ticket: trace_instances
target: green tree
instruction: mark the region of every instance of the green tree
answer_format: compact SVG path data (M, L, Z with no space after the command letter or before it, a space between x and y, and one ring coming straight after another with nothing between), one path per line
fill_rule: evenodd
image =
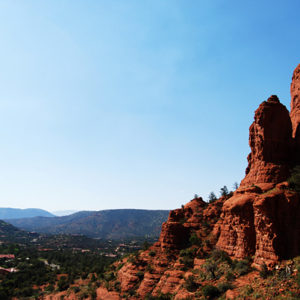
M214 192L211 192L208 197L209 203L212 203L217 200L217 198Z
M233 185L234 190L237 190L239 187L239 185L236 181Z
M221 197L222 196L227 196L229 194L227 186L223 186L220 190Z
M59 291L61 291L66 290L69 286L69 284L66 277L64 276L60 277L60 278L58 282L58 287Z

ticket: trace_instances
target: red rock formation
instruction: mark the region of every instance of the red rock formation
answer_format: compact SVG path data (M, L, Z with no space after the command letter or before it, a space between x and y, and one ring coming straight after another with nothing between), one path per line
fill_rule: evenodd
M299 124L299 102L297 93L299 93L299 65L293 76L292 93L292 117L295 139L293 138L292 123L287 109L281 104L276 96L272 96L266 101L261 104L255 113L255 119L250 128L250 134L249 143L252 151L248 157L249 164L246 170L246 176L242 181L240 187L229 200L224 203L220 219L214 230L218 237L217 247L226 251L232 256L239 259L249 256L254 257L254 263L258 265L265 263L270 265L282 259L290 258L300 254L300 198L298 193L287 190L288 184L284 182L290 175L290 170L297 162L299 155L299 149L295 142L298 133L296 129Z
M249 144L251 148L251 152L248 157L248 166L246 170L246 178L241 182L241 186L249 186L253 184L264 183L277 183L286 180L289 175L290 166L292 155L292 126L288 111L285 106L281 104L276 96L271 96L268 100L263 102L255 112L255 119L250 128Z
M292 122L293 128L293 137L300 134L299 130L300 130L299 126L300 122L300 63L294 71L292 79L291 88L291 112L290 114Z
M194 246L198 256L202 256L204 250L210 252L216 242L210 236L215 224L219 218L225 197L224 197L209 205L200 198L196 198L191 201L181 208L170 212L168 220L163 225L159 241L152 246L147 250L140 253L135 257L128 259L124 259L124 265L116 272L117 278L116 280L120 282L120 293L125 295L135 290L134 296L129 299L144 299L148 293L156 297L161 293L165 294L169 293L176 294L175 299L182 299L193 295L184 288L185 280L192 273L186 270L186 267L179 253L181 249L191 245L189 240L192 235L198 236L199 241L206 240L207 242L202 247ZM115 297L114 293L106 291L102 287L97 292L102 295L106 293L111 297ZM203 262L199 259L195 257L195 264L192 264L196 271Z
M225 202L219 222L216 226L215 231L219 236L217 247L226 251L230 255L236 258L241 259L245 257L254 257L254 262L257 266L263 263L270 265L282 259L287 259L300 254L300 219L299 215L300 207L300 195L286 189L280 189L285 186L279 184L275 188L263 193L261 189L254 191L244 193L238 190L230 199Z
M300 161L300 63L295 70L293 74L291 86L291 111L290 115L292 123L293 129L293 137L295 140L295 159L299 165Z
M300 105L299 101L300 79L300 64L294 72L291 90L292 94L292 108L291 116L285 106L281 104L276 96L271 96L268 100L263 102L256 111L254 121L250 128L250 136L249 140L251 151L248 157L248 166L246 170L246 175L237 191L227 197L223 197L209 205L200 198L194 199L181 208L170 212L168 220L163 224L159 241L147 250L140 253L135 258L125 259L116 273L116 280L120 282L120 295L127 297L130 292L134 291L130 299L144 299L147 295L158 296L160 292L176 294L175 299L181 299L196 296L185 288L186 279L191 275L203 269L204 258L215 246L225 251L231 256L238 259L253 257L256 266L264 264L271 265L282 259L287 259L300 255L300 195L294 191L289 190L287 179L290 175L290 170L299 160L300 131L299 120ZM183 260L182 253L187 246L196 255L189 259ZM117 296L101 288L97 292L112 297Z

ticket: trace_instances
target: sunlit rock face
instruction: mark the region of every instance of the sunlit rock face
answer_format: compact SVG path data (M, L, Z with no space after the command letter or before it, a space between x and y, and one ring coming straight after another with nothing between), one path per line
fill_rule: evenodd
M246 176L241 183L241 186L248 186L252 184L265 183L277 183L285 180L289 175L290 164L292 163L293 157L292 126L288 110L282 105L277 97L273 95L268 100L263 102L255 112L254 121L250 127L249 142L251 152L248 157L248 166L246 170Z
M291 258L300 254L300 200L299 194L289 190L287 180L293 167L299 163L300 157L300 64L294 71L291 87L291 114L280 102L277 96L273 95L268 100L263 102L255 112L254 122L250 127L249 141L251 152L248 157L248 164L245 177L242 181L240 187L231 198L224 203L220 219L216 227L219 234L217 246L226 251L232 256L238 258L249 256L254 257L254 263L258 265L265 263L271 265L282 259Z
M291 88L291 113L290 113L293 129L293 137L295 137L297 132L298 136L300 134L299 130L300 118L300 63L294 71L292 79Z
M290 115L292 123L293 131L293 137L295 140L295 158L298 164L299 162L300 164L300 63L294 71L292 79L291 88L291 111Z

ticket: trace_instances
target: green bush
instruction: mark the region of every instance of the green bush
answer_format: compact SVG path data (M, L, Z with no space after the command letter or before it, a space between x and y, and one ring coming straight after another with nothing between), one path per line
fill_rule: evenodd
M230 271L228 271L225 276L225 279L228 281L233 281L235 279L235 275Z
M216 272L218 268L217 264L215 262L207 261L203 266L206 271L211 275L212 279L214 279L218 276L216 276Z
M232 265L232 261L228 254L224 251L216 249L212 251L211 255L211 259L216 262L226 262L230 265Z
M249 261L245 260L241 260L237 262L236 262L235 266L235 270L240 276L243 275L247 274L250 270Z
M152 274L154 270L152 266L149 264L148 264L146 268L146 272L150 272L148 273Z
M150 251L149 254L149 256L154 257L156 254L156 252L154 251Z
M45 291L48 292L53 292L54 291L54 287L53 284L49 284L49 285L45 287Z
M124 263L121 263L117 265L116 270L117 271L121 269L124 265Z
M110 272L104 275L104 279L108 282L116 278L115 277L115 276L113 272Z
M233 289L233 287L231 283L225 282L221 282L223 283L218 284L218 291L219 289L220 293L224 293L229 289Z
M60 278L58 282L58 287L59 291L63 291L67 289L68 289L69 285L69 284L66 277L64 276L60 277Z
M81 289L77 286L75 286L72 288L75 294L79 292L80 290Z
M183 269L186 269L193 268L194 264L194 259L186 256L181 258L180 259L180 263L182 263L183 264L185 268Z
M196 248L187 248L189 249L184 249L180 251L180 256L183 257L187 257L194 258L196 254L197 250Z
M185 283L184 285L186 289L190 292L194 292L198 289L199 285L199 284L195 282L195 280L194 276L190 275L192 276L189 276L186 280L185 278Z
M292 170L291 175L291 176L288 180L288 181L290 188L300 193L300 165L298 165Z
M114 287L117 292L120 292L121 290L121 283L118 281L117 280L114 284Z
M191 245L201 246L202 242L202 240L194 233L190 236L189 241Z
M296 281L300 288L300 267L298 267L297 270L298 272L296 277Z
M214 286L210 285L207 285L203 287L202 291L204 296L209 299L214 299L214 298L219 296L220 294L220 292L218 288Z
M158 296L146 295L145 300L171 300L173 298L171 294L169 293L165 294L161 293L160 292Z
M139 270L136 274L136 276L140 279L138 280L142 280L144 277L144 272L140 271Z
M260 273L259 273L261 278L266 279L270 274L270 272L267 267L265 263L264 263L261 268Z

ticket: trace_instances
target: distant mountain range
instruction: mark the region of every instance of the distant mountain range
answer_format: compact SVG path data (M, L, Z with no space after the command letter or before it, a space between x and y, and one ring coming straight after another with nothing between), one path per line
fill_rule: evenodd
M59 211L53 211L52 214L54 214L56 216L65 216L73 214L79 211L73 210L61 210Z
M71 215L59 217L40 217L13 219L4 220L19 228L30 231L53 234L81 234L93 238L118 239L147 236L148 237L158 237L160 232L162 223L167 220L169 211L163 210L150 210L128 209L120 209L118 210L88 211L77 212Z
M7 219L26 218L30 218L38 216L49 217L54 217L55 215L45 210L33 208L24 209L14 208L0 208L0 219Z

